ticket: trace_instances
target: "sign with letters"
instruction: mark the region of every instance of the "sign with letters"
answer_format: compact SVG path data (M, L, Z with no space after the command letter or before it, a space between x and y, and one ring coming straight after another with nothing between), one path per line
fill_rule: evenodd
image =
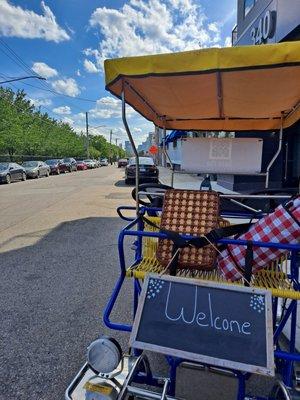
M272 376L274 375L274 360L272 318L271 294L268 290L196 280L167 276L162 276L151 274L145 280L130 340L130 345L135 348L153 351L193 361L244 371Z
M263 140L259 138L186 138L182 143L182 159L181 168L187 172L231 174L251 174L255 175L261 173L262 163Z
M251 38L254 45L259 44L265 43L266 41L274 36L276 24L276 11L273 11L267 10L262 17L258 19L257 24L256 26L253 26L250 32Z

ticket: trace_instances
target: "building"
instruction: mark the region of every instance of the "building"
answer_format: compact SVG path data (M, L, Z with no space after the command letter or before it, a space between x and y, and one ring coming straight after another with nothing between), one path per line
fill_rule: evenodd
M299 0L238 0L237 13L237 24L233 31L232 37L233 45L242 45L272 43L291 40L300 40L300 7Z
M124 145L125 149L126 155L127 156L129 157L133 155L133 152L132 147L130 141L125 141Z
M232 33L232 43L234 46L251 45L263 45L267 43L273 43L285 41L300 40L300 0L238 0L237 11L237 24ZM299 187L300 165L300 124L299 122L284 131L282 149L278 157L272 167L270 173L270 187L282 188L283 187ZM218 181L228 188L239 191L246 190L251 186L252 190L260 189L264 188L264 176L230 176L224 177L218 175ZM255 135L264 139L262 168L263 173L278 148L278 134L275 132L264 133L266 132ZM236 133L236 137L247 137L250 133L244 132L242 133Z
M148 151L150 147L154 144L155 144L155 135L153 132L149 132L147 137L145 141L140 144L137 148L139 154L141 155L145 155L145 156L149 155Z

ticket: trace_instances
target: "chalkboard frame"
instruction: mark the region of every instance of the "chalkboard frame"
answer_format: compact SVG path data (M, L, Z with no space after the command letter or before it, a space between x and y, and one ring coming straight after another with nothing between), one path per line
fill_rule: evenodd
M167 275L149 274L145 278L137 309L129 342L130 346L134 348L156 352L171 356L177 357L182 359L230 369L270 376L275 376L274 355L273 332L272 300L272 296L270 291L266 289L253 287L248 287L227 283L217 283L217 282L171 276ZM137 340L137 336L145 302L148 284L151 278L164 280L170 282L175 282L200 286L210 288L225 289L225 290L251 293L265 296L265 302L266 339L267 361L266 366L260 366L242 363L230 360L222 359L176 349L148 343Z

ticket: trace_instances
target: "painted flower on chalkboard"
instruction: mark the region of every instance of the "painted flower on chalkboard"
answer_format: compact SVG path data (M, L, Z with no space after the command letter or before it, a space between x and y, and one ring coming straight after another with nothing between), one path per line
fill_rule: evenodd
M255 295L255 294L251 296L250 303L250 307L255 311L259 313L263 312L265 308L265 301L264 296L260 295Z
M163 286L165 282L162 280L158 279L150 278L148 285L147 292L146 297L147 295L147 299L154 299L158 293L159 293Z

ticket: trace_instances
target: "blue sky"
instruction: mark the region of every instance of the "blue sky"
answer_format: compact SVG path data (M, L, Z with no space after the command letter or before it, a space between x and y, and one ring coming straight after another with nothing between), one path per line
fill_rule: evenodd
M110 128L122 142L127 138L120 117L120 102L108 94L104 89L103 59L108 58L188 50L203 47L224 46L229 45L231 32L236 20L236 0L122 0L0 0L0 82L9 77L26 76L33 72L47 78L46 82L31 80L13 83L13 88L24 88L32 102L50 115L69 123L78 131L85 129L85 111L89 111L91 134L101 133L108 137ZM151 124L136 114L133 110L129 110L129 122L137 141L141 142L153 128Z

